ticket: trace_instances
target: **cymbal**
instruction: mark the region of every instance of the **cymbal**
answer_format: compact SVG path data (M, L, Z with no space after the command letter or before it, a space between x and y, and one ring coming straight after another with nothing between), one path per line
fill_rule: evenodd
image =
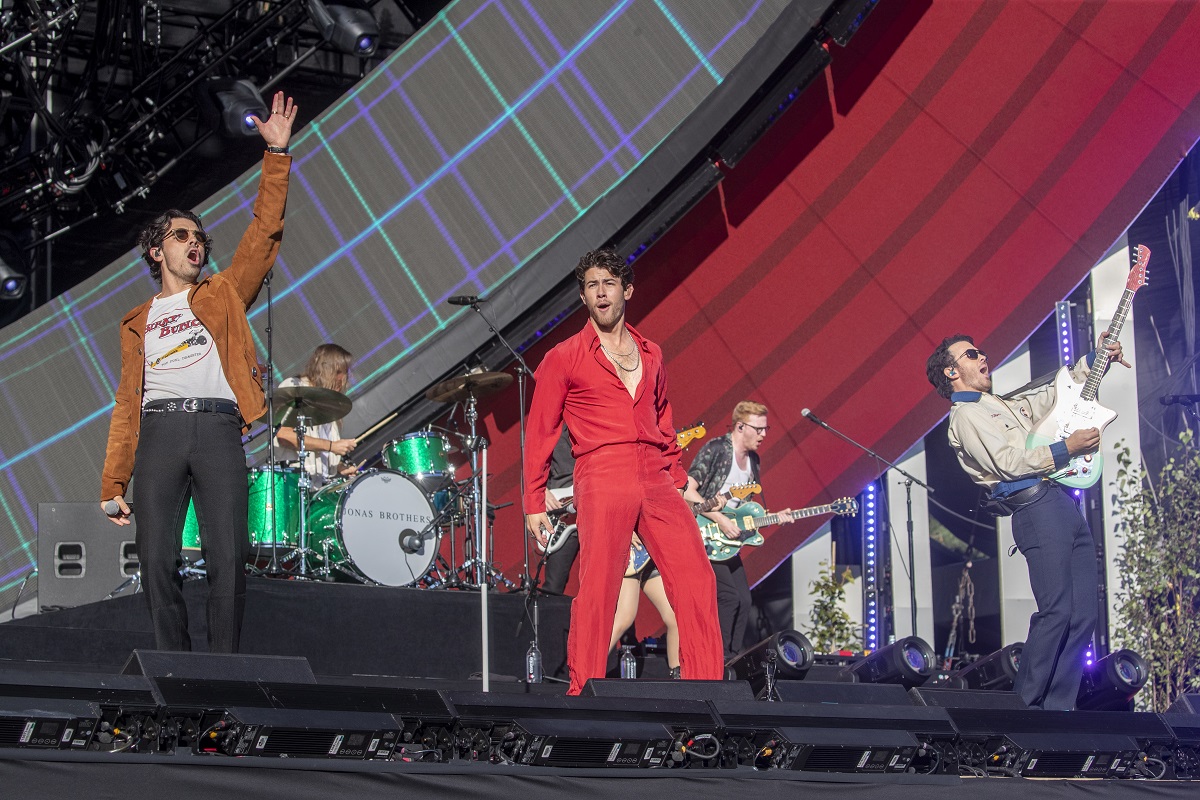
M335 390L308 386L280 387L274 391L274 405L272 415L272 424L287 427L294 427L298 416L302 415L306 417L308 426L320 425L340 419L350 412L353 402L345 395Z
M480 372L454 377L440 382L429 389L426 394L427 399L436 402L448 403L461 401L473 396L477 398L498 392L507 387L514 380L511 374L500 372Z

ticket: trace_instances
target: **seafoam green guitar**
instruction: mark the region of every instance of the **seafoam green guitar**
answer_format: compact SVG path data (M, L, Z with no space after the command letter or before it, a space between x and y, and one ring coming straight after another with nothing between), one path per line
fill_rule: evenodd
M756 483L748 483L733 486L727 491L711 498L702 505L710 508L722 506L733 498L743 500L762 491L760 484ZM649 561L650 555L644 546L634 543L630 549L630 554L625 577L632 577L642 570Z
M725 561L737 554L743 546L760 546L765 540L757 528L793 521L798 519L827 514L850 516L858 513L858 502L852 498L842 498L831 503L777 514L767 514L762 506L753 502L745 503L734 509L723 509L722 513L733 521L742 533L741 538L733 539L722 534L717 523L698 515L697 519L708 556L711 561Z

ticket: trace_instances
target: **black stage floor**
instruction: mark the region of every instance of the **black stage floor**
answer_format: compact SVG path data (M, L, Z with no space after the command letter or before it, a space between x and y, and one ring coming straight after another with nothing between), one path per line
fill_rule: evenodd
M246 654L306 657L316 675L380 675L465 681L481 670L480 596L477 592L396 588L350 584L250 578L240 650ZM133 594L73 608L39 614L0 625L0 663L38 662L69 670L117 671L127 661L133 649L154 649L152 627L143 595ZM516 679L524 675L524 657L532 638L532 607L524 594L488 593L490 674ZM546 675L566 678L565 654L571 598L545 597L538 600L540 639ZM203 581L190 581L184 586L194 650L206 650L205 601L208 589Z

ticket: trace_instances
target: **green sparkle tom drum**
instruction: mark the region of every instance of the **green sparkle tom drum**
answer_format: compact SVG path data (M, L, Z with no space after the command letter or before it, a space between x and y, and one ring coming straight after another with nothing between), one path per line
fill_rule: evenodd
M299 472L297 468L276 466L273 481L271 471L266 467L255 468L248 473L248 528L251 547L256 551L271 547L291 549L297 546L299 526ZM201 537L193 500L190 500L181 538L181 549L196 551L201 550Z
M451 480L452 474L446 454L452 449L449 440L441 434L430 431L422 431L410 434L388 443L381 452L382 459L389 469L411 477L428 492L437 491Z

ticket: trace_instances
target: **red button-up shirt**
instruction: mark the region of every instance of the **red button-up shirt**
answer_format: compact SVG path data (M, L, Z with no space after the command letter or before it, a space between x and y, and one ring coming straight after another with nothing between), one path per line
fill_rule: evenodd
M602 447L617 444L648 444L661 448L676 486L682 488L687 482L676 437L670 405L666 398L667 380L661 349L626 325L641 355L643 373L634 396L630 395L609 359L604 355L595 329L589 320L580 332L556 346L545 356L535 373L535 389L528 418L524 466L525 482L524 511L528 514L545 512L545 490L550 459L564 420L569 430L573 455L578 459Z

